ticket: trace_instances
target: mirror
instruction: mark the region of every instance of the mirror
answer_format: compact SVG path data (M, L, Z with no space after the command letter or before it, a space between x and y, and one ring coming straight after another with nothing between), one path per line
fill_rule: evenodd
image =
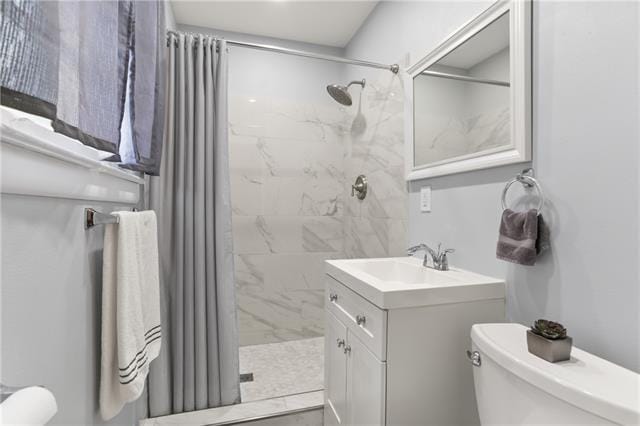
M530 160L529 118L530 114L530 95L525 89L530 86L528 69L523 73L523 65L528 67L529 61L522 62L522 53L529 50L529 37L516 37L512 24L518 21L516 2L499 2L461 29L413 68L411 80L410 130L411 137L408 141L408 180L459 172Z
M429 67L414 78L414 164L418 166L428 165L509 145L510 134L509 67L509 21L507 12L450 53Z

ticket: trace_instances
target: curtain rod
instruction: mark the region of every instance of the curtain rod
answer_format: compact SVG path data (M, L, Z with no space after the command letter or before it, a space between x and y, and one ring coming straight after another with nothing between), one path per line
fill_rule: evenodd
M399 72L399 64L394 64L390 65L367 61L340 57L287 48L271 45L247 42L225 39L228 45L250 48L258 50L267 51L309 58L336 62L355 65L364 66L381 69L386 69L396 74ZM209 35L173 31L169 30L167 33L168 37L176 36L182 33L199 37L213 37Z

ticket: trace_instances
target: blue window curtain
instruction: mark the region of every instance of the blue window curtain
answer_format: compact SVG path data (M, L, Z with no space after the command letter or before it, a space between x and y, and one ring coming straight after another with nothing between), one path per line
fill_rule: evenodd
M159 172L164 115L165 31L163 1L44 1L6 0L1 2L0 35L0 102L4 105L51 119L54 131L76 139L89 146L113 153L110 160L120 162L123 167L155 175ZM121 151L129 153L123 160L120 155Z

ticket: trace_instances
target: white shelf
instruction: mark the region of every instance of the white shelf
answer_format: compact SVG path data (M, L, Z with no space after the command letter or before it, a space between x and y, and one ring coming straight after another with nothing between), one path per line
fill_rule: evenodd
M78 142L52 131L35 122L25 118L14 118L3 110L0 137L0 189L2 194L9 194L111 202L122 204L136 204L140 196L140 185L144 185L144 179L137 173L124 170L100 160L98 151L82 146Z

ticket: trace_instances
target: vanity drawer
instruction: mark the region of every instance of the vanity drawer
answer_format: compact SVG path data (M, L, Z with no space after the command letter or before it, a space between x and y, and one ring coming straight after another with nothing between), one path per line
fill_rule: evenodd
M386 361L386 349L387 311L377 307L330 276L326 274L326 308L346 325L350 331L354 333L381 361Z

